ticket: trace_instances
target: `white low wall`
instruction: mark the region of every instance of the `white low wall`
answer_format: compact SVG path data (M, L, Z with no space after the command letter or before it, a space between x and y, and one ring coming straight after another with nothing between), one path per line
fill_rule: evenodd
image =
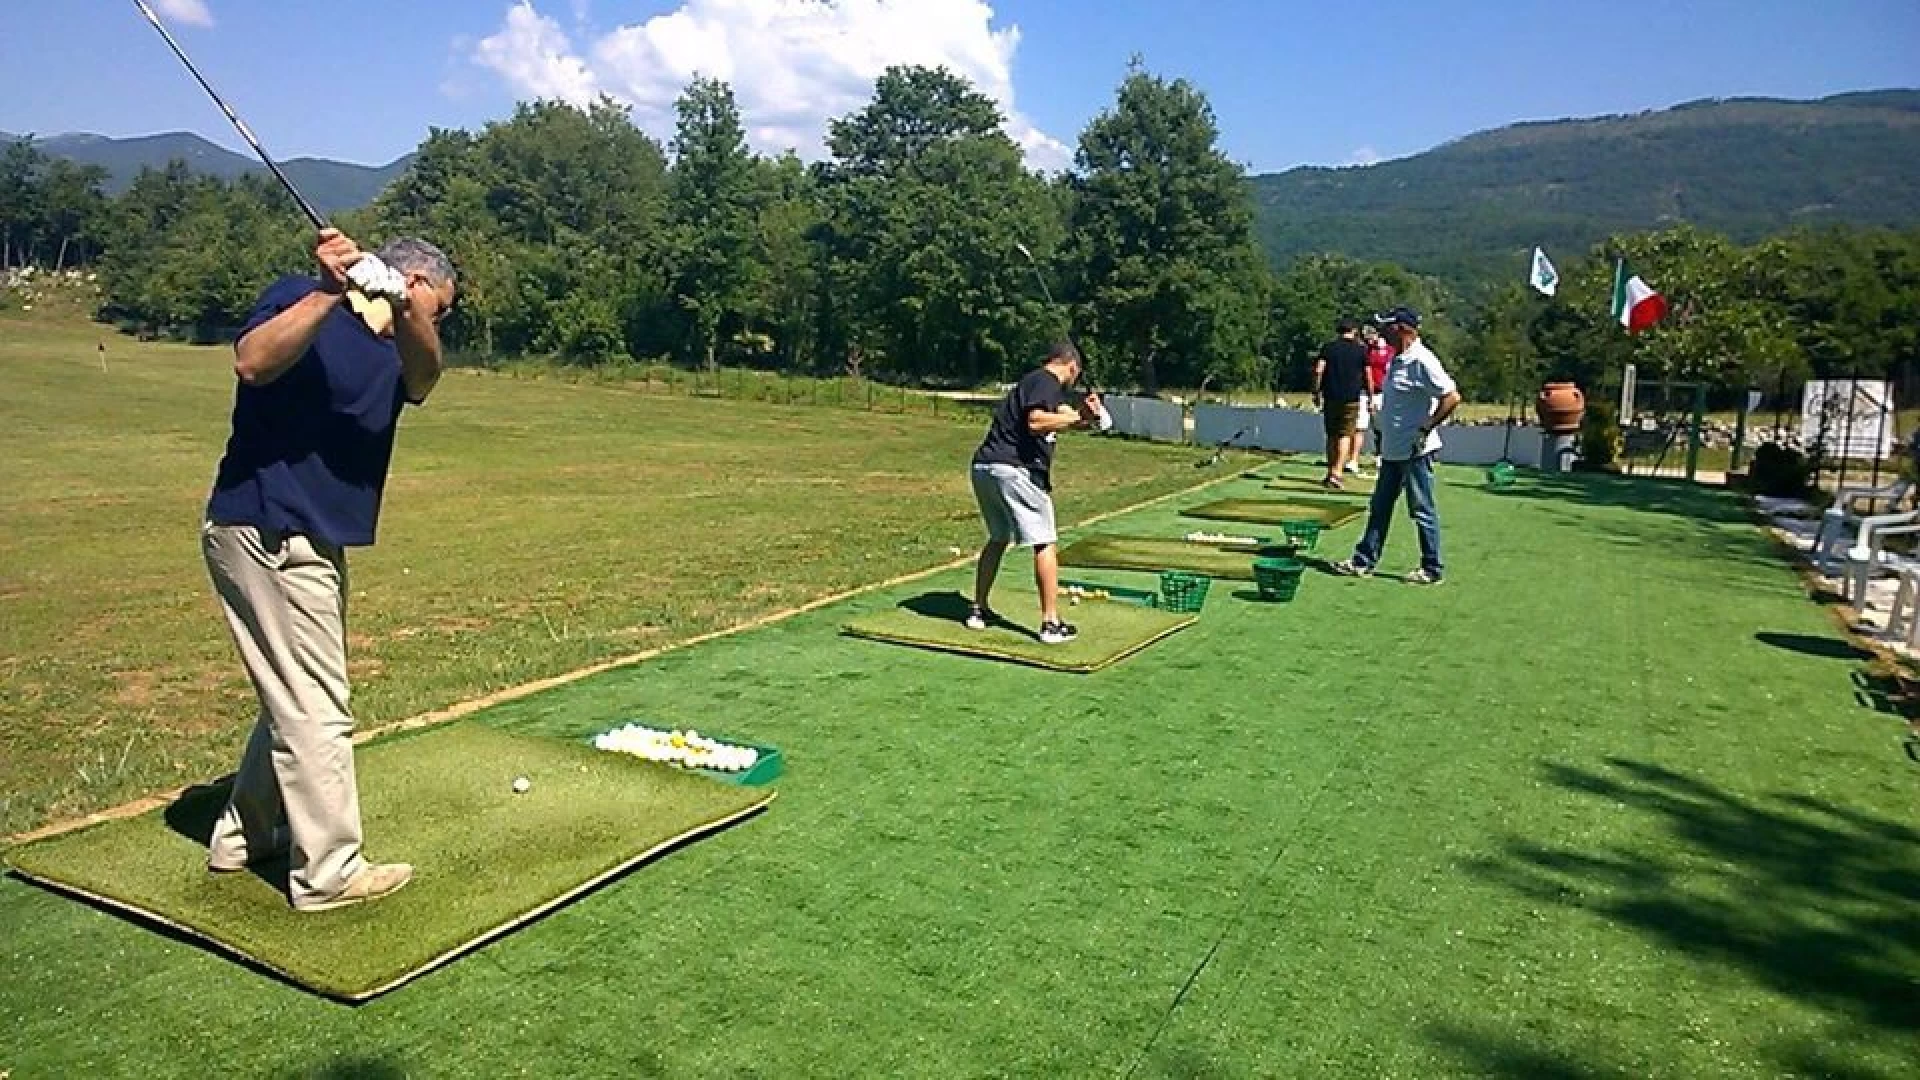
M1284 408L1231 406L1203 404L1194 409L1194 441L1201 445L1215 446L1242 431L1246 431L1234 445L1288 453L1323 453L1325 448L1324 422L1319 411ZM1504 459L1523 467L1538 468L1542 460L1542 432L1534 425L1514 425L1510 439L1507 426L1461 426L1449 425L1441 429L1441 462L1466 465L1489 465ZM1369 437L1368 453L1373 452Z
M1509 439L1507 426L1496 426L1444 426L1440 432L1443 445L1440 455L1441 462L1468 465L1490 465L1505 458L1520 467L1539 468L1542 451L1542 432L1534 425L1514 425Z
M1240 433L1233 445L1279 452L1302 453L1325 449L1324 424L1319 413L1288 408L1248 407L1205 404L1194 407L1194 442L1214 447Z
M1184 442L1186 438L1184 408L1180 405L1156 399L1126 396L1105 396L1102 400L1115 422L1114 430L1123 434L1168 442Z

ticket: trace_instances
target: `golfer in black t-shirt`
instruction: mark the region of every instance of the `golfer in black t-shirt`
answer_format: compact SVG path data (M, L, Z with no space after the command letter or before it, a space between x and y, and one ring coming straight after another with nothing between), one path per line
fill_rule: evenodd
M1358 323L1351 319L1341 319L1335 328L1338 336L1321 349L1314 368L1314 400L1322 408L1326 438L1327 474L1322 483L1329 488L1341 488L1346 463L1350 456L1357 457L1359 449L1358 423L1361 399L1370 393L1367 348L1357 340Z
M1097 395L1089 394L1079 408L1068 403L1065 392L1082 374L1081 355L1071 343L1058 343L1051 348L1044 364L1024 376L995 409L988 432L972 460L972 484L989 536L977 564L974 601L965 623L970 629L983 630L998 618L990 607L990 593L1009 543L1033 547L1041 611L1040 640L1050 645L1072 640L1078 631L1060 619L1057 609L1058 578L1057 537L1049 473L1058 432L1097 425L1103 412Z

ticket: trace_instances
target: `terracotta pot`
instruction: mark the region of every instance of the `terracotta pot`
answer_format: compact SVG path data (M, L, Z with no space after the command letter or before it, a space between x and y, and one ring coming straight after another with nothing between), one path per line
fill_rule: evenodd
M1580 429L1585 409L1584 395L1576 384L1569 382L1553 382L1544 385L1535 402L1537 415L1543 430L1550 434L1563 435L1577 433Z

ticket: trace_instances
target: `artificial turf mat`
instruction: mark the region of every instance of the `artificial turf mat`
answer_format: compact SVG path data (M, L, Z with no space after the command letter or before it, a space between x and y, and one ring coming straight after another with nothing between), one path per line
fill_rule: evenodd
M1392 580L1418 563L1417 540L1401 515L1373 579L1315 577L1290 604L1209 603L1204 619L1139 656L1088 679L863 642L838 633L848 619L931 589L967 589L970 567L859 597L494 707L473 722L578 741L622 718L750 735L795 757L774 814L653 864L405 990L349 1010L9 877L0 880L0 1070L27 1077L901 1076L920 1077L1775 1079L1907 1080L1915 1075L1920 929L1920 770L1899 749L1904 723L1855 702L1860 662L1733 496L1685 485L1595 474L1529 475L1496 493L1477 469L1442 466L1438 491L1450 581L1441 592ZM1171 501L1110 521L1114 532L1175 536L1195 528ZM1098 571L1099 579L1151 587L1151 575ZM1236 476L1220 495L1258 492Z
M1211 577L1250 581L1254 579L1252 562L1257 557L1290 555L1293 551L1291 547L1280 545L1245 547L1211 544L1161 537L1095 534L1074 541L1060 548L1059 557L1060 566L1152 572L1170 569L1202 573Z
M517 736L475 724L459 724L361 748L357 757L364 827L372 853L415 864L415 879L399 892L375 902L318 914L296 914L285 901L285 859L254 872L214 875L205 870L206 838L229 793L226 783L196 787L162 810L69 833L10 850L6 860L20 874L45 885L145 917L329 997L355 1002L378 995L484 944L662 851L741 819L773 798L769 789L736 787L563 740ZM530 791L516 796L510 786L518 775L532 780Z
M1276 525L1288 521L1317 521L1327 528L1336 528L1362 515L1363 511L1347 503L1304 499L1274 500L1254 498L1228 498L1214 501L1186 509L1183 513L1186 517Z
M1037 637L1037 601L1032 594L1004 593L994 601L1003 621L980 632L967 629L963 622L971 602L958 592L931 592L912 597L892 608L871 612L849 621L843 632L857 638L1018 663L1054 671L1088 673L1108 667L1195 623L1196 616L1112 601L1093 601L1062 609L1062 616L1077 626L1080 634L1074 640L1058 645L1043 644Z

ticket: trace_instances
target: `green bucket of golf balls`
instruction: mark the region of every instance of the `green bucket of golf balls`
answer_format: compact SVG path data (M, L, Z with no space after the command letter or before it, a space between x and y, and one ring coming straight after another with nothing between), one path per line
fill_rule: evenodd
M1258 598L1264 601L1279 602L1290 602L1296 595L1304 574L1304 565L1300 560L1281 557L1262 557L1254 560L1252 565Z
M1202 608L1212 580L1208 576L1185 571L1169 570L1162 572L1160 580L1161 594L1160 607L1165 610L1183 613L1198 613Z
M1281 523L1282 531L1288 542L1297 549L1311 552L1316 546L1323 527L1321 522L1313 520L1290 520Z

